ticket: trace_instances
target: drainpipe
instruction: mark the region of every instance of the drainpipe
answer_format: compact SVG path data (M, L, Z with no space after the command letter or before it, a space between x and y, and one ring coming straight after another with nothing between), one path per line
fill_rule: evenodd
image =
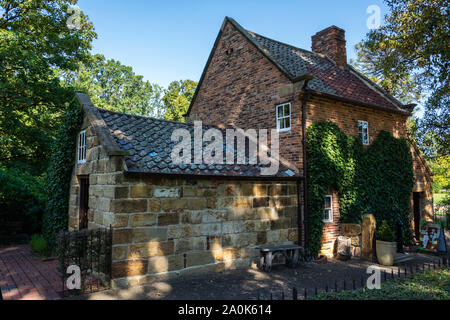
M304 210L304 221L305 243L305 254L309 254L309 219L307 189L308 174L307 165L306 137L306 108L307 104L310 94L308 87L308 83L314 78L310 75L304 75L304 84L302 88L303 95L302 98L302 144L303 166L303 188Z

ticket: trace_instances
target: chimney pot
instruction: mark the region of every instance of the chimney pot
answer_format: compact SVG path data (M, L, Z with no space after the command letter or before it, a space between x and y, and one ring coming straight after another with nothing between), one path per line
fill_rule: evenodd
M345 31L342 29L335 26L332 26L316 33L312 38L312 52L323 54L335 61L340 68L344 68L347 65L346 48Z

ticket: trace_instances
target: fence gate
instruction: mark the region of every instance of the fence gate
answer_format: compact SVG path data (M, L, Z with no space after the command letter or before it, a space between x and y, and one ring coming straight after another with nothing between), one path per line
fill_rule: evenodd
M88 230L84 230L72 232L61 232L58 236L58 241L57 246L58 250L59 268L62 275L62 293L64 297L72 295L79 295L109 289L111 285L112 228Z

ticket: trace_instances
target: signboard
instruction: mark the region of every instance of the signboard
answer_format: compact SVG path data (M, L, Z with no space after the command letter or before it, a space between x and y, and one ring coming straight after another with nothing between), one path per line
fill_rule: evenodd
M439 252L447 252L444 231L442 227L438 224L433 224L435 223L423 221L422 223L420 235L420 243L418 249L436 253Z

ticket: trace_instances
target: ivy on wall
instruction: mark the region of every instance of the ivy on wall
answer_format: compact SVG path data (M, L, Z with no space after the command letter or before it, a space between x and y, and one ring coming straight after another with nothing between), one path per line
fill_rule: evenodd
M413 171L412 158L408 141L404 138L395 139L390 133L382 130L369 147L364 147L359 138L347 136L334 122L319 122L310 126L307 131L308 181L308 195L310 250L314 257L320 253L323 227L324 196L331 190L335 190L339 194L340 223L361 223L364 214L372 213L378 221L387 220L391 226L396 226L400 222L403 226L403 237L410 238L410 198L413 186Z
M66 107L66 110L52 146L52 151L50 164L47 177L47 200L45 212L43 218L43 234L51 246L54 246L57 234L62 230L66 230L68 223L69 194L71 177L76 154L77 135L79 132L83 119L83 110L75 96Z

